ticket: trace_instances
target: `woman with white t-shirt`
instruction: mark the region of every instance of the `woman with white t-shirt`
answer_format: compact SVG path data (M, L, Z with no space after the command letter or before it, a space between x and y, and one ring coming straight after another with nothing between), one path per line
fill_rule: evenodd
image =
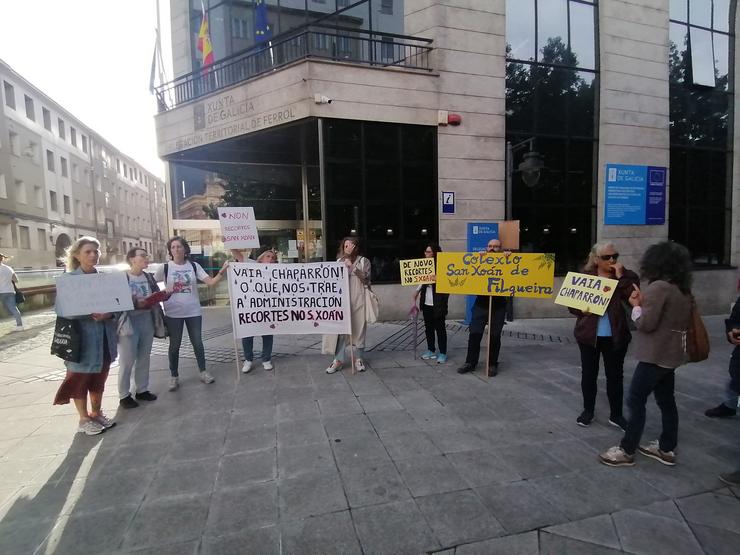
M168 390L173 391L179 387L179 351L182 339L183 327L187 327L188 334L200 372L200 380L206 384L214 383L215 379L206 369L204 348L202 338L202 312L197 285L199 280L211 288L220 282L226 270L226 263L215 277L210 277L199 264L189 259L191 248L184 238L175 235L165 245L172 261L162 265L155 274L156 281L164 281L167 291L172 293L169 299L164 302L165 322L170 336L168 353L171 376Z

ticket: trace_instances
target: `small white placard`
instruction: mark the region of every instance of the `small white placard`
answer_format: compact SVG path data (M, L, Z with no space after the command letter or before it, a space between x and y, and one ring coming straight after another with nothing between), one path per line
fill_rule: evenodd
M224 245L226 249L260 248L260 244L258 236L257 227L254 211L252 207L219 207L218 211Z
M55 310L58 315L65 317L88 315L94 313L119 312L134 309L132 296L126 276L124 272L113 272L109 273L79 274L64 273L56 279L56 301Z

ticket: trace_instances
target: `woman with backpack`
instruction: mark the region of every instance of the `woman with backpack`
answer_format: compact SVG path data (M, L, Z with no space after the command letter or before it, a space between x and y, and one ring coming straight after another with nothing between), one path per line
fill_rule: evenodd
M166 247L172 261L164 263L154 275L156 282L164 281L166 290L172 294L164 303L165 321L170 338L168 353L170 374L169 392L179 388L179 352L182 340L183 328L186 327L200 373L200 380L205 384L211 384L216 380L206 369L204 348L202 338L202 311L197 285L199 281L210 287L218 285L226 271L227 263L220 269L216 276L210 277L199 264L189 259L191 250L187 241L178 235L167 240Z

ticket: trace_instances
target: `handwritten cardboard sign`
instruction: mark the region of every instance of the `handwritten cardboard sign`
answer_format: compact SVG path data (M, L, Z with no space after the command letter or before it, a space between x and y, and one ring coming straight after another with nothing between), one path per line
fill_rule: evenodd
M435 283L435 265L434 258L421 258L419 259L412 259L400 260L401 280L401 285L406 286Z
M224 245L226 249L260 248L260 244L258 236L257 227L254 211L252 207L219 207L218 211Z
M587 311L600 316L604 314L618 284L617 280L573 272L569 272L566 276L554 302L557 304L578 309L583 311Z
M63 273L56 280L56 298L55 311L60 316L67 317L88 315L94 313L119 312L134 309L131 291L125 273L117 271L109 273L77 274Z
M301 264L276 264L230 263L227 276L230 281L231 308L233 315L235 337L246 337L279 334L351 334L351 312L349 302L349 279L346 266L340 262L322 262Z
M523 253L478 253L442 252L437 255L437 272L436 291L444 293L539 298L551 297L553 293L554 269L555 254Z

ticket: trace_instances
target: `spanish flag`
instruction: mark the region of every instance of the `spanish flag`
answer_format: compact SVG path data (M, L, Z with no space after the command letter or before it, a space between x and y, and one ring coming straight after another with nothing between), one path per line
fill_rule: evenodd
M202 20L198 35L197 48L201 53L202 57L202 67L205 68L214 63L214 57L212 45L209 33L208 17L207 16L204 5L202 3Z

